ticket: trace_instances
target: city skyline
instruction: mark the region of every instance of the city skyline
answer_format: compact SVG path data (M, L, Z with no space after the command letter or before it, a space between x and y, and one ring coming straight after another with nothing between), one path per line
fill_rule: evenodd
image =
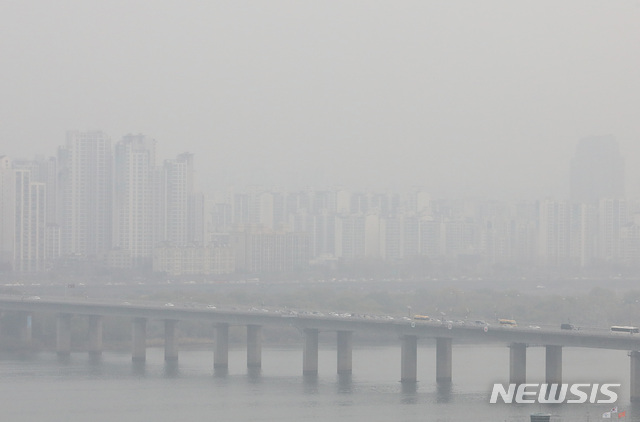
M380 262L414 268L428 263L489 268L502 265L547 268L635 267L640 259L640 198L625 198L624 160L615 137L592 137L578 140L573 159L566 165L570 170L571 199L497 200L490 198L438 198L422 187L409 187L401 191L353 189L347 186L326 188L286 189L253 186L239 189L229 188L212 196L204 194L197 182L197 156L186 152L164 159L157 156L158 142L141 134L126 134L115 144L106 132L70 130L56 157L11 160L4 155L0 172L2 187L2 267L21 273L40 273L89 261L100 267L171 274L288 273L304 272L311 267Z

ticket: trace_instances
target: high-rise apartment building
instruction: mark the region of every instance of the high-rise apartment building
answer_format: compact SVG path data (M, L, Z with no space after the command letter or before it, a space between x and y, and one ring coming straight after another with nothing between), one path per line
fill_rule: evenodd
M597 237L598 251L597 256L602 263L616 263L620 262L622 256L620 235L622 229L629 221L627 201L622 199L603 199L599 201L598 218L598 239Z
M571 211L570 203L563 201L544 200L540 202L539 215L538 248L538 257L541 264L550 266L565 265L570 262L570 233Z
M612 136L589 137L579 140L575 155L571 162L570 187L571 201L579 203L594 203L603 198L624 198L624 161L620 153L617 140Z
M38 272L44 270L46 261L45 250L46 219L47 215L46 208L46 184L31 181L31 170L25 169L15 169L15 176L16 187L15 194L15 232L14 255L14 271L21 272Z
M115 161L114 218L115 225L113 245L131 257L134 266L150 263L152 252L154 236L153 232L155 220L154 215L154 185L156 181L155 160L155 140L148 139L143 135L126 135L115 147Z
M71 254L79 256L97 256L109 250L112 245L112 205L113 201L112 182L112 158L111 141L105 133L100 131L68 131L66 145L58 149L58 170L59 216L61 228L61 237L62 253L66 255Z
M57 224L57 207L56 203L57 185L57 161L55 157L45 158L41 156L37 156L34 160L18 159L14 159L11 166L15 169L22 169L30 171L30 182L44 183L46 191L46 202L47 214L46 218L47 224Z
M160 198L163 210L161 223L164 228L164 240L175 246L184 246L196 243L202 244L204 240L204 201L202 193L195 191L195 175L193 161L193 154L184 153L179 155L175 159L165 160L162 174L163 198Z
M235 252L235 267L239 272L254 273L283 273L297 271L308 268L309 262L309 234L305 232L275 231L264 228L259 225L244 225L236 228L231 234L231 244Z
M0 156L0 269L5 270L10 270L13 268L15 229L15 173L12 167L12 163L10 158L6 156Z
M335 256L347 260L364 258L365 254L365 216L361 215L341 215L335 217L334 230L335 228Z
M580 203L571 205L570 230L570 238L572 262L577 265L583 267L591 265L596 252L595 248L596 244L597 220L597 208L594 204Z

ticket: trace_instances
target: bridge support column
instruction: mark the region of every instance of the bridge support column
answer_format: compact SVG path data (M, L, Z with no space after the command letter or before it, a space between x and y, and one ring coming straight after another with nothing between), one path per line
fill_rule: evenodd
M630 400L633 402L640 402L640 351L631 351L629 355L630 357Z
M519 385L526 383L526 351L527 345L522 343L512 343L510 346L510 365L509 369L510 379L510 383Z
M71 349L71 322L72 314L58 314L57 318L56 331L57 332L56 339L56 351L59 356L66 356L70 355Z
M546 372L545 370L547 384L562 384L562 346L547 345L546 348Z
M417 382L417 337L412 335L402 335L401 354L401 382L410 383Z
M217 324L216 327L215 341L214 364L214 369L228 369L228 359L229 337L229 324Z
M450 383L452 380L452 338L436 338L436 382Z
M89 337L88 348L89 354L93 356L97 356L101 355L102 351L103 343L103 317L98 315L89 315Z
M352 374L352 332L348 331L337 331L337 374Z
M12 311L3 313L0 322L0 337L2 341L6 341L8 346L11 348L25 349L31 345L32 337L32 316L30 312L26 311Z
M318 375L318 329L304 329L304 334L305 340L303 351L303 375Z
M144 362L146 359L146 336L147 318L135 318L132 323L132 361L137 362Z
M262 327L258 325L247 325L247 368L261 368L262 337Z
M178 321L174 320L165 320L164 322L165 334L164 339L165 351L164 356L166 362L174 362L178 360L178 334L176 329Z
M21 312L19 316L18 336L20 341L21 345L26 346L30 346L32 339L32 314L28 312Z
M5 341L7 337L6 322L6 315L4 311L0 311L0 341L4 342Z

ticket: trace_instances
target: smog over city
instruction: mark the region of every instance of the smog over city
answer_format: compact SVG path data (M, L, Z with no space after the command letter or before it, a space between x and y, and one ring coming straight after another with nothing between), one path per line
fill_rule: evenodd
M230 421L263 420L568 421L614 418L640 421L640 30L640 0L502 1L206 1L13 2L0 0L0 366L8 421L124 421L217 418Z

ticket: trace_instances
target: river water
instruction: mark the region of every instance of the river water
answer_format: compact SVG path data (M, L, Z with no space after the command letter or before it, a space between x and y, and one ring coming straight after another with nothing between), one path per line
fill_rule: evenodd
M246 370L246 351L241 348L229 350L230 367L225 375L212 370L213 355L210 350L181 350L178 365L166 365L163 361L163 348L148 348L146 364L133 366L129 353L105 352L97 362L83 353L74 353L67 361L60 361L53 353L43 352L30 356L0 355L0 392L2 399L2 421L59 422L222 421L273 421L284 422L319 421L528 421L530 412L547 412L554 415L553 421L597 421L614 405L606 404L523 405L488 404L493 382L508 383L508 347L453 345L453 384L447 388L435 384L435 348L429 345L419 346L418 383L410 388L399 383L400 365L400 348L391 346L375 347L355 345L353 353L353 376L337 376L335 348L326 343L319 353L319 375L315 378L302 377L302 347L263 348L262 369L256 373ZM626 421L640 421L640 406L629 404L629 359L626 352L602 350L565 348L563 355L563 382L620 383L618 409L626 411ZM529 382L542 382L544 375L544 348L528 348L527 373Z

